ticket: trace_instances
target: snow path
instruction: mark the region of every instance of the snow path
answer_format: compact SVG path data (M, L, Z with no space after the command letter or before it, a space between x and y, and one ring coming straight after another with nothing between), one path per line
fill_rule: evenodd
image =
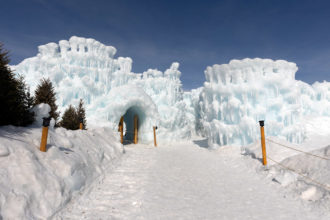
M136 145L125 146L126 152L117 168L104 175L103 179L97 181L80 197L68 204L66 208L56 215L55 219L322 219L316 212L310 211L301 202L290 197L286 197L268 179L263 179L252 169L248 167L239 152L239 148L225 148L218 152L211 152L191 142L177 144L173 146L163 146L156 148L150 146Z

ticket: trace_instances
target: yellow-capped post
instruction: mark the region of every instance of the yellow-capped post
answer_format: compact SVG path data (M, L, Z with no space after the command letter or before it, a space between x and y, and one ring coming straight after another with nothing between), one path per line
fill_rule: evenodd
M123 129L124 117L122 116L119 123L119 129L118 129L120 132L121 142L123 145L124 140L123 137Z
M51 117L46 118L45 116L43 119L42 138L41 136L41 138L40 151L45 152L46 152L47 139L48 135L48 128L50 123Z
M83 130L83 119L79 119L80 122L79 127L80 130Z
M134 144L137 144L138 142L138 116L136 115L134 115L134 139L133 137Z
M260 122L259 120L261 135L261 141L262 151L263 161L263 165L267 165L266 150L265 137L264 126L264 122L262 119Z
M156 131L158 127L157 126L153 126L154 138L154 146L157 147L156 135Z

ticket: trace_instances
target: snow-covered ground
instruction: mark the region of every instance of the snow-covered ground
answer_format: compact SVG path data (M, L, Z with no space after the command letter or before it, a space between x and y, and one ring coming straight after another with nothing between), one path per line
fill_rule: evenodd
M126 153L113 171L105 172L101 179L96 182L78 198L69 203L65 208L55 215L54 219L330 219L330 207L321 207L300 198L296 193L289 190L284 190L281 184L267 177L269 169L264 169L259 161L245 154L245 149L237 147L223 147L215 151L206 150L207 140L198 140L179 143L168 146L160 146L156 148L144 145L126 145Z
M0 127L0 219L8 219L12 220L21 219L45 219L61 208L93 182L97 177L114 164L124 151L118 140L119 136L109 129L102 128L79 131L71 131L61 128L54 129L49 129L47 152L43 152L39 151L41 135L41 128L23 128L11 126Z
M10 126L0 127L0 219L173 219L330 219L330 192L326 189L330 184L330 161L318 158L288 149L267 141L267 155L282 164L324 185L323 187L286 169L271 161L267 167L262 166L260 142L241 147L233 146L225 146L213 151L207 148L207 140L198 138L190 141L160 146L156 148L151 145L126 145L124 150L117 133L105 128L96 128L85 131L69 131L62 128L49 129L48 151L44 153L39 151L41 128L22 128ZM301 145L296 145L274 137L266 137L272 141L312 153L324 158L330 158L330 136L324 128L320 134L318 127L326 127L330 122L323 118L314 118L314 120L305 119L309 139Z

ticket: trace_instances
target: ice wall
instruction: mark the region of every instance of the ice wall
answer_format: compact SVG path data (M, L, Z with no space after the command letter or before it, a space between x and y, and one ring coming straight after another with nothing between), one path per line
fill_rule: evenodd
M183 96L184 102L186 106L186 117L188 118L190 126L191 126L192 134L195 135L204 135L201 122L200 110L199 106L200 102L199 103L200 94L203 89L203 87L199 87L199 88L184 92Z
M316 82L312 85L312 89L308 86L301 86L301 94L303 102L304 112L305 115L320 116L330 116L330 82L325 81L321 83L320 82Z
M144 89L145 92L149 95L156 105L160 116L159 124L158 136L163 140L172 140L180 139L180 137L190 137L191 133L194 129L191 125L190 121L186 114L187 107L183 99L183 94L182 85L180 79L181 73L179 70L179 63L175 62L164 73L160 71L154 69L150 69L144 72L141 79L130 82Z
M95 98L107 93L113 88L119 86L127 84L127 82L140 76L131 72L132 59L120 57L116 59L114 57L116 50L113 46L106 46L93 39L88 39L77 37L71 37L69 41L61 40L58 44L54 43L50 43L38 47L39 51L36 57L26 59L16 66L13 66L14 71L25 76L26 81L30 86L33 92L42 77L50 78L56 88L57 96L57 101L61 110L66 106L70 104L78 103L79 99L83 98L85 102L89 104L93 102Z
M74 36L68 40L61 40L58 44L54 43L39 46L39 52L36 57L26 59L16 66L12 66L15 72L24 75L26 80L32 91L34 91L41 78L50 78L54 85L57 95L57 103L59 106L59 110L63 113L69 104L77 105L81 97L85 101L86 107L88 126L99 125L109 126L116 130L120 118L120 114L124 115L127 110L132 107L141 109L146 112L148 112L146 120L140 132L145 135L142 139L147 140L151 137L149 133L152 132L152 125L158 125L159 141L166 140L170 140L190 137L191 128L185 114L185 104L183 101L183 93L180 78L179 63L174 63L164 73L158 70L151 69L141 74L132 73L132 59L121 57L115 58L116 48L104 45L93 39L88 39ZM149 108L154 112L152 113L147 109ZM149 131L146 126L151 126ZM136 103L133 107L131 103Z
M271 136L278 136L286 138L289 141L299 143L303 141L305 137L304 124L300 123L303 117L320 115L329 116L330 104L330 83L316 83L311 86L301 81L295 80L295 74L298 69L295 63L288 62L283 60L274 61L269 59L255 59L233 60L228 64L208 66L205 72L206 81L200 96L200 103L199 107L200 117L199 121L203 126L202 128L208 138L210 146L229 145L243 145L251 143L260 138L258 120L265 120L266 135Z
M303 140L304 134L302 127L298 126L302 112L301 105L301 100L299 96L300 91L295 78L295 74L298 69L296 64L287 62L282 60L274 61L267 59L246 59L242 60L232 60L229 64L215 65L206 69L205 72L206 81L201 96L201 120L206 133L209 138L209 145L244 145L252 142L259 137L258 120L266 120L266 131L267 135L283 136L291 141L300 142Z

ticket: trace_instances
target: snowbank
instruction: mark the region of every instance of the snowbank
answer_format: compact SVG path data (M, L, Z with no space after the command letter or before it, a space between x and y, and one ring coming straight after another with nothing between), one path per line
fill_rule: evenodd
M330 176L329 172L330 166L330 130L325 128L329 127L330 121L330 117L320 117L311 116L302 118L302 122L305 126L306 140L300 144L295 144L276 137L271 137L266 134L266 151L269 158L267 167L263 167L261 161L262 156L260 140L247 146L242 147L243 154L249 156L246 158L253 158L254 160L246 160L249 164L247 165L273 182L278 184L285 189L315 207L319 207L329 213L330 209ZM301 151L315 155L320 157L312 156L308 154L300 152ZM299 152L292 149L292 148L300 150Z
M215 65L206 69L205 74L206 80L203 91L201 92L200 107L201 123L208 138L209 136L209 145L214 147L224 145L245 145L251 143L260 138L258 120L265 120L265 128L268 135L281 137L291 142L300 143L306 138L304 124L301 123L303 116L312 115L316 116L318 115L329 116L330 104L329 83L316 83L312 86L300 81L295 80L295 74L298 69L296 64L281 60L274 61L269 59L257 59L232 60L229 64Z
M299 197L307 202L311 207L320 208L328 214L330 210L330 178L329 171L330 167L330 146L318 145L318 139L311 140L308 144L300 145L296 145L286 141L271 136L270 140L275 142L266 141L266 144L268 160L268 165L265 167L262 166L261 161L262 156L261 151L260 141L252 144L243 148L243 154L250 156L255 159L255 163L248 162L250 167L271 181L278 184L288 192L291 192L295 197ZM320 158L282 147L276 143L294 148L322 157ZM327 143L330 143L330 137L327 138ZM323 159L322 158L328 158L329 160Z
M103 128L84 130L70 131L62 128L58 128L54 130L49 130L47 153L39 152L41 133L41 128L25 128L9 126L0 127L0 219L46 219L69 202L74 195L92 183L97 177L108 169L120 156L123 152L122 146L119 142L119 137L109 129Z

